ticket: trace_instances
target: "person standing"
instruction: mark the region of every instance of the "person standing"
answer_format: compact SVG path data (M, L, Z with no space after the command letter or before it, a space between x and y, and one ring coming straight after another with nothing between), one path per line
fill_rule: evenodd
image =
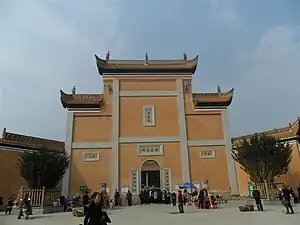
M291 204L291 193L289 189L285 186L282 190L282 195L283 203L285 207L287 212L285 213L288 214L294 214L294 212L293 208Z
M126 195L126 199L127 199L128 206L132 206L132 194L129 189Z
M205 197L204 199L205 195L204 197L205 194L203 189L201 189L198 196L198 209L204 209L204 201Z
M14 194L12 194L9 198L7 203L7 207L5 213L6 214L12 214L12 209L14 204L14 200L15 200Z
M172 202L173 206L176 206L176 194L174 190L171 195Z
M171 194L169 190L167 192L167 205L170 205L171 203Z
M115 193L114 197L115 203L115 207L119 206L119 202L120 196L119 191L118 193L117 189L115 189Z
M82 198L82 202L84 211L84 225L87 225L88 223L88 218L87 216L89 204L89 199L88 192L85 192L85 193Z
M252 195L255 201L258 211L263 211L263 208L261 200L261 195L259 190L255 188L252 192Z
M178 205L179 213L184 213L184 209L183 208L184 201L183 196L181 190L179 190L178 193Z
M183 198L184 204L187 204L188 193L186 188L185 190L184 188L183 194Z

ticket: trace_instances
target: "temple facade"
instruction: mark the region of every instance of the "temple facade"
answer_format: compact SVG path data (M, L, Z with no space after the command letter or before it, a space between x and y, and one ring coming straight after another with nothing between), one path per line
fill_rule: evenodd
M233 89L223 93L219 87L215 93L192 93L192 79L197 67L198 58L177 60L149 60L147 55L144 60L111 60L108 55L106 59L102 59L96 56L96 62L99 73L103 80L103 93L87 94L78 94L74 88L72 93L61 92L61 104L67 111L67 128L65 149L71 155L72 165L62 181L62 195L69 196L80 192L80 186L86 185L90 191L96 191L104 187L113 195L115 188L122 192L130 190L136 195L144 186L172 190L184 182L191 182L198 185L208 185L211 191L234 194L239 194L234 161L231 155L231 140L228 134L228 121L227 108L231 104L233 96Z
M269 130L262 132L256 132L259 134L265 134L270 135L275 137L282 142L287 143L291 146L292 150L292 159L289 170L285 175L280 176L275 179L275 182L282 183L286 184L293 187L295 191L300 183L300 149L299 145L300 139L300 128L299 124L300 118L291 123L287 126L282 128ZM248 184L250 181L248 174L245 171L242 166L235 162L236 166L236 171L240 195L244 196L248 196ZM241 140L250 138L253 134L242 136L232 138L232 145L233 149L238 145Z

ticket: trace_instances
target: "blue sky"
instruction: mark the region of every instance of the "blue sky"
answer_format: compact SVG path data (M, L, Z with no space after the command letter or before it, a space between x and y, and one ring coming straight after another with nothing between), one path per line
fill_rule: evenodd
M104 56L109 49L112 53L112 58L125 59L142 59L147 51L150 59L182 58L182 51L186 52L190 58L200 54L198 69L193 79L193 92L217 91L217 84L225 91L235 87L234 100L230 108L230 128L232 137L258 131L282 127L295 120L300 114L299 86L300 78L300 1L296 0L160 0L145 1L137 0L91 0L87 1L71 0L26 0L1 0L0 6L0 128L6 127L8 131L63 140L65 135L66 113L60 104L59 95L60 88L69 93L75 84L78 93L97 92L102 91L102 83L95 66L94 53Z

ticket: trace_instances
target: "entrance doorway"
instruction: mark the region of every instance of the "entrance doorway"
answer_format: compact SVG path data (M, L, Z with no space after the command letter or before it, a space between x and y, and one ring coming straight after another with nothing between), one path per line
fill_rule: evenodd
M160 168L157 162L153 160L149 160L145 162L144 162L141 168L141 186L142 188L147 187L152 187L159 188L161 187L160 176Z

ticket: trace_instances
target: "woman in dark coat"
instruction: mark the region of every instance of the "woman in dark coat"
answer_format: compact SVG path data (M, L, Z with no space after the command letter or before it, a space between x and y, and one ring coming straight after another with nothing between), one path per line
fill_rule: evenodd
M101 197L99 193L97 193L93 196L93 200L90 204L88 208L88 211L86 216L88 221L88 225L106 225L107 223L111 223L111 221L107 214L107 213L102 210L101 199Z

